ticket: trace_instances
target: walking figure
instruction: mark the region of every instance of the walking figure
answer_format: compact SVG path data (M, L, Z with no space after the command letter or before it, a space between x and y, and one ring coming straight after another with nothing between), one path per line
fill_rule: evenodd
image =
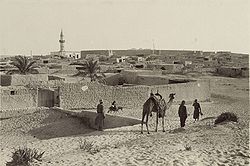
M199 115L201 115L202 117L203 113L202 114L201 109L200 105L197 101L197 99L195 99L193 104L194 110L193 117L195 121L194 122L199 120Z
M184 127L185 126L185 122L187 118L187 112L185 104L185 101L183 100L180 105L179 108L178 112L180 119L180 123L181 127Z
M105 117L104 113L104 109L103 102L101 99L100 102L97 106L97 115L95 120L95 124L97 127L99 131L103 131L103 126Z

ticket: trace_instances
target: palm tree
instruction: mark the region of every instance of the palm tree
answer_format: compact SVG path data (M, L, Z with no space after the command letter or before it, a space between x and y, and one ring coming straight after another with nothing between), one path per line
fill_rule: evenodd
M100 67L98 63L99 62L92 59L88 59L85 63L78 62L70 64L73 65L79 65L83 67L79 68L78 69L78 73L74 76L89 76L91 78L91 82L96 81L97 79L99 80L104 77L106 76L104 74L100 72ZM98 74L99 73L101 74Z
M37 74L38 72L34 67L35 61L30 61L26 56L22 56L18 55L20 56L16 56L14 61L11 64L16 67L16 69L10 70L6 73L9 74L11 74L16 73L24 75L31 73L33 74Z

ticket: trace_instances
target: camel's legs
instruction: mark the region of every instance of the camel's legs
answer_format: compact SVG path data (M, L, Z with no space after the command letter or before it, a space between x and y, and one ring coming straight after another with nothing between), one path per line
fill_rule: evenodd
M148 123L148 118L149 114L147 114L146 119L146 125L148 134L149 134Z
M157 110L156 117L156 125L155 132L157 132L158 124L158 118L159 120L158 116L159 118L159 112Z
M141 132L143 135L143 125L145 116L144 109L143 112L141 124Z
M163 132L165 132L164 123L165 123L164 119L164 115L162 118L162 124Z

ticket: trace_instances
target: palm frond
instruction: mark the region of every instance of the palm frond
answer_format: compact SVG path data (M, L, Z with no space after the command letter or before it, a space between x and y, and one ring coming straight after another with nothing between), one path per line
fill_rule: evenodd
M97 61L90 61L89 66L89 72L93 74L95 74L97 71L97 66L98 68L97 63Z
M15 59L15 60L13 65L19 69L21 74L22 72L23 74L23 68L24 64L23 57L19 55L20 56L16 56Z
M14 70L10 70L5 73L9 75L16 74L20 74L20 70L16 69L12 69Z
M38 70L33 68L32 68L27 71L28 72L32 74L39 74Z
M27 68L28 62L28 58L24 56L23 57L23 64L24 62L23 69L24 73L26 73L28 69Z
M21 72L22 71L22 67L19 62L13 62L12 65L17 68L19 68L17 69Z
M19 74L26 74L30 72L34 73L38 73L38 70L34 69L35 68L31 65L33 65L37 62L33 61L30 62L28 58L24 56L19 56L21 55L15 57L15 61L11 64L14 66L19 70ZM9 73L11 73L10 71Z
M100 78L101 77L97 75L98 71L99 69L100 71L100 68L98 64L98 61L96 61L92 59L88 59L85 63L77 63L77 62L70 64L73 65L80 65L86 67L82 69L78 69L78 73L73 76L89 76L91 79L91 81L95 81L95 80ZM81 71L82 70L84 71Z
M35 61L31 61L31 63L30 61L26 67L25 71L27 71L32 68L32 64L33 65L37 62Z

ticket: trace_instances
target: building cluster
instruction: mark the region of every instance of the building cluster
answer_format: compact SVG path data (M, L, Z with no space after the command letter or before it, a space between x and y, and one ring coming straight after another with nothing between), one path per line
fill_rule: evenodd
M36 61L37 68L43 73L51 73L57 69L66 70L69 72L75 72L77 66L70 66L70 64L77 62L83 62L89 59L93 59L99 61L99 63L103 72L119 72L125 69L134 69L157 70L161 70L165 73L179 74L196 73L214 74L233 77L248 77L249 65L249 55L245 54L237 54L223 51L213 52L194 51L184 50L164 50L140 49L118 50L93 50L71 51L65 51L65 41L63 31L61 31L59 41L60 47L59 51L52 52L48 55L43 56L39 55L31 55L29 58ZM10 64L14 57L10 58L2 58L0 62L0 72L5 72L14 67Z
M229 52L209 52L197 51L175 50L161 50L141 49L119 50L94 50L72 51L66 51L64 46L65 42L63 32L61 31L59 40L60 50L44 56L40 55L34 55L28 56L28 60L36 62L33 67L37 70L39 74L20 75L10 75L5 73L15 68L12 64L16 57L11 57L1 58L0 64L1 102L1 110L16 109L21 109L31 107L50 107L63 105L66 108L82 107L82 100L87 100L92 99L88 102L94 104L99 101L97 96L109 97L110 102L120 96L121 102L128 101L133 105L137 103L141 103L141 101L130 100L127 96L135 95L139 100L143 96L143 101L152 90L159 89L166 91L165 95L171 92L178 91L178 96L191 99L199 97L205 100L210 98L209 83L197 83L197 80L187 79L186 75L190 73L210 74L233 77L249 77L249 55L243 54L237 54ZM106 85L94 84L90 84L90 79L83 77L78 73L84 69L83 65L90 59L97 61L100 67L98 72L104 73L106 77L99 82ZM74 101L75 96L83 93L89 94L89 98L83 99L83 96L79 96L79 101ZM87 91L82 92L80 86L88 86ZM184 87L185 91L180 91ZM107 95L107 90L111 93ZM179 84L174 86L171 84ZM88 90L92 88L92 92ZM99 93L103 91L103 95ZM71 104L69 107L67 103Z

